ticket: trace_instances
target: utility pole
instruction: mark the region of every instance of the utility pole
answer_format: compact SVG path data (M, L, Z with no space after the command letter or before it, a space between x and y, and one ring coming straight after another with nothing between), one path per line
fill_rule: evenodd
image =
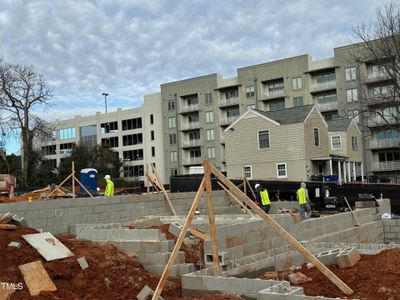
M107 96L110 94L103 92L102 95L104 96L105 102L105 112L107 115Z

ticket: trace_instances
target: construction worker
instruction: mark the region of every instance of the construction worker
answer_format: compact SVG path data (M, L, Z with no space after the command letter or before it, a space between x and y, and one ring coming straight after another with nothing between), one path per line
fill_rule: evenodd
M104 179L106 180L107 186L106 184L105 195L106 197L110 197L114 195L114 184L111 180L110 177L111 179L110 175L105 175Z
M302 181L300 188L296 191L297 197L299 203L301 220L305 220L311 218L311 207L312 203L309 199L308 191L306 188L306 184Z
M265 213L269 214L268 213L270 209L270 204L271 204L268 191L267 190L265 187L261 187L260 184L256 184L255 187L255 188L257 191L257 197L259 202L261 202L261 207Z

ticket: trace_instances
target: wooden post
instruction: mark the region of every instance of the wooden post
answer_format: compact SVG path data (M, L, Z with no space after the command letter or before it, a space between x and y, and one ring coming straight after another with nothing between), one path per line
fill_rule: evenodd
M72 175L73 173L72 180L72 189L73 199L75 199L75 168L74 161L72 161Z
M323 264L319 260L291 235L271 217L268 215L260 208L239 189L216 168L206 160L204 163L204 167L208 166L213 174L227 187L228 187L237 198L245 202L249 206L270 226L295 249L304 257L310 262L322 273L331 281L343 292L347 295L353 294L353 290L349 287L342 281L331 271Z
M195 212L199 205L200 200L205 187L205 181L203 176L203 180L202 180L191 207L189 211L182 229L176 242L167 264L160 279L160 280L152 297L152 300L158 300L168 278L168 276L171 270L179 252L187 231L193 219Z
M254 215L253 212L252 212L235 197L222 183L218 181L218 183L225 191L226 192L243 208L248 212L253 215Z
M215 218L215 214L212 195L211 172L209 164L205 164L204 167L205 174L204 176L207 194L208 215L210 232L211 242L212 253L214 269L214 275L218 277L221 273L221 269L219 261L219 254L217 240L216 227Z
M355 227L359 227L360 225L360 224L357 218L350 205L346 197L344 197L344 199L348 207L349 208L352 215L355 221Z
M147 184L147 194L149 194L150 190L150 185L148 171L148 164L146 164L146 172L145 176L146 174Z
M252 194L254 200L256 200L256 195L250 183L247 179L248 178L244 177L247 184Z
M87 193L88 193L90 197L94 197L93 196L90 192L91 191L87 190L87 189L75 176L75 179L78 183L86 192Z
M169 198L168 194L165 189L159 177L155 167L153 163L150 163L150 165L158 182L162 192L163 192L165 198L174 216L178 215L177 214Z
M56 188L47 195L47 199L48 198L57 190L67 181L72 177L70 176L73 176L72 172L68 177L63 180L57 187L56 185Z

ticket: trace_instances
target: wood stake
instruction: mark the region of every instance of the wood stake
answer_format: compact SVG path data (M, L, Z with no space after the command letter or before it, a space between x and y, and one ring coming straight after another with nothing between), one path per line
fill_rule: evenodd
M271 217L268 215L260 208L249 198L236 186L228 179L216 168L206 160L204 162L204 166L210 168L212 174L213 174L227 187L228 187L237 198L243 201L249 206L270 226L295 249L304 257L310 262L322 273L331 281L343 292L347 295L353 294L353 290L349 287L342 281L331 271L323 264L319 260L291 235Z
M150 165L159 184L159 187L163 193L166 200L174 216L178 215L177 214L169 198L168 194L165 189L163 185L162 184L155 167L153 163L150 163Z
M72 180L72 189L73 199L75 199L75 168L74 161L72 161L72 175L73 173Z
M207 194L208 215L210 232L212 251L214 270L214 275L219 277L221 273L221 269L219 261L219 254L217 240L216 227L215 218L215 214L212 195L211 172L209 165L204 165L205 174L204 179L205 177L205 182Z
M245 176L244 178L252 194L254 200L256 200L256 195L250 183Z
M355 225L353 226L358 227L360 226L360 224L356 216L349 203L346 197L344 197L344 199L348 207L349 208L352 215L355 221Z
M222 183L218 181L217 183L222 187L225 191L226 192L243 208L249 213L253 215L254 215L253 212L252 212L235 197Z
M56 190L57 190L67 181L74 175L72 174L71 174L66 178L52 191L47 195L47 199L48 198L53 194L54 194Z
M203 176L203 180L202 180L191 207L187 215L185 222L177 240L174 247L167 264L160 279L160 280L152 297L152 300L158 300L164 287L174 263L180 250L182 244L186 234L192 221L199 204L203 192L205 188L205 181Z
M94 197L93 196L90 192L91 191L87 190L87 188L74 176L76 181L77 181L80 186L88 193L90 197Z

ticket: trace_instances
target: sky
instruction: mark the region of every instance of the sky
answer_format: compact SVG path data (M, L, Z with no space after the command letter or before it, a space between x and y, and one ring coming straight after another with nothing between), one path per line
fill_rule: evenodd
M140 106L144 95L159 91L162 83L214 73L218 73L225 77L235 76L237 68L303 54L309 54L317 59L333 56L333 48L357 42L351 30L355 25L375 19L376 9L385 2L378 0L263 0L228 0L224 1L198 0L176 1L124 0L0 0L0 55L7 63L29 65L44 75L54 90L53 107L45 112L38 111L39 115L47 121L71 118L77 115L87 115L105 111L103 91L108 93L107 102L109 111ZM7 153L19 152L19 143L14 137L7 141Z

